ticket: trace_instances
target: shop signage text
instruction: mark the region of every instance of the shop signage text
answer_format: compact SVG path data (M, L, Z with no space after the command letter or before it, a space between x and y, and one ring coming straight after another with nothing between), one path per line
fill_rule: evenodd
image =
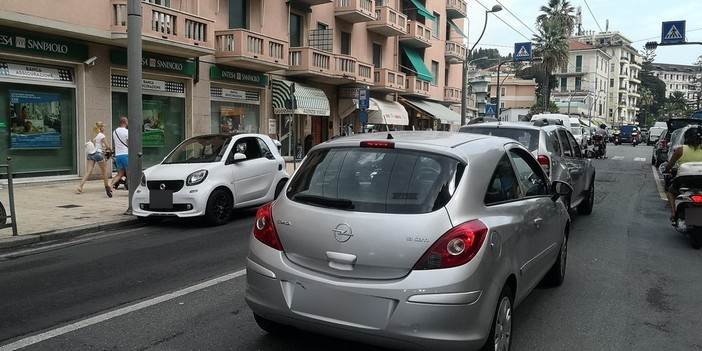
M219 66L212 66L210 69L210 78L213 80L221 80L230 81L247 84L261 86L267 86L269 83L268 76L265 74L241 70L237 70L232 68L226 68Z
M43 80L60 81L72 81L72 73L67 69L62 69L47 67L22 64L8 63L0 62L0 75L5 75L19 78Z
M176 57L172 57L160 55L155 55L148 53L142 53L142 67L145 69L162 71L166 72L190 75L195 75L195 63L191 60ZM111 63L126 66L128 58L126 50L112 50L110 54L111 59Z
M77 60L82 61L88 58L88 46L63 40L55 39L50 38L43 34L23 33L11 31L4 28L0 28L0 48L4 50L19 52L23 54L46 57L53 57L71 60Z

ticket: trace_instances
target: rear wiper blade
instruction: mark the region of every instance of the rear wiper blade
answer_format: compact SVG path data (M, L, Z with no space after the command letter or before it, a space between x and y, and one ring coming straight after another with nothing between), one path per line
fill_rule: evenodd
M298 194L291 199L294 201L298 201L306 203L341 209L354 209L355 207L354 203L351 200L347 199L330 198L319 196L314 195L310 195Z

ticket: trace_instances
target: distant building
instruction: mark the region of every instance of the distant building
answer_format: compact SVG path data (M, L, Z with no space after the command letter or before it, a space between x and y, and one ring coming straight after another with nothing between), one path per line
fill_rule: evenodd
M688 106L695 108L700 108L699 103L700 85L698 79L702 76L702 72L699 67L692 65L688 65L670 64L653 62L651 67L652 69L652 74L662 80L666 86L665 97L670 97L674 92L679 91L683 93L688 102Z

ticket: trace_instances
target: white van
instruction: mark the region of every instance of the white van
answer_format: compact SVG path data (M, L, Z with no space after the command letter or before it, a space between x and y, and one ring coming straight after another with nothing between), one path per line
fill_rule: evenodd
M537 120L546 119L553 119L560 120L563 125L567 127L570 126L570 120L568 116L564 114L549 113L546 113L542 114L536 114L531 117L530 121L533 122Z
M579 119L575 117L569 117L568 115L555 113L549 113L547 114L536 114L531 117L531 122L542 119L553 119L561 121L564 126L570 129L577 142L583 147L585 142L583 139L582 128Z
M653 126L649 130L649 136L647 141L647 145L651 145L656 143L661 135L662 132L667 129L667 125L666 122L655 122Z

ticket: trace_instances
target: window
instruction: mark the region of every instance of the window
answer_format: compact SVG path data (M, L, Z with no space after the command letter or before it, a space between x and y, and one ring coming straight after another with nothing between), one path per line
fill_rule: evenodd
M440 15L437 13L435 12L433 13L434 19L432 27L432 32L433 30L432 36L439 39L441 31L440 30L440 22L441 24Z
M544 177L540 166L534 162L533 158L534 157L517 148L510 150L510 156L514 164L515 170L517 171L518 179L525 197L536 196L549 195L548 183Z
M290 13L290 26L289 31L290 35L289 42L290 47L299 47L303 46L303 16L294 13Z
M146 0L147 3L149 3L166 7L171 7L171 1L169 0Z
M484 199L484 203L487 205L499 203L516 199L520 197L520 193L519 182L516 176L512 165L507 155L504 155L498 163L490 181Z
M614 79L610 79L610 87L614 87Z
M561 77L560 82L560 90L562 91L566 91L567 89L567 78L565 77Z
M432 61L431 64L432 81L432 85L436 86L438 85L439 71L439 63L436 61Z
M377 43L373 43L372 45L373 55L373 65L377 68L382 68L382 55L383 47L382 45Z
M583 59L582 55L576 55L576 72L582 72L583 69L582 64Z
M240 139L236 141L233 151L236 153L242 153L246 155L246 160L250 160L259 158L263 157L263 153L261 151L260 144L262 141L255 137L246 137Z
M229 29L248 29L248 0L229 0Z
M340 53L346 55L351 55L351 33L345 32L341 32L341 49Z
M567 133L566 131L561 129L562 130L558 130L558 137L563 151L563 155L566 157L573 157L573 151L568 141Z
M575 80L575 89L576 91L580 91L582 87L582 78L578 77L576 77Z
M574 157L578 158L582 158L583 157L581 148L574 137L571 133L566 132L566 134L571 145L574 155Z
M501 87L500 90L500 96L502 96L502 97L506 95L506 87Z

